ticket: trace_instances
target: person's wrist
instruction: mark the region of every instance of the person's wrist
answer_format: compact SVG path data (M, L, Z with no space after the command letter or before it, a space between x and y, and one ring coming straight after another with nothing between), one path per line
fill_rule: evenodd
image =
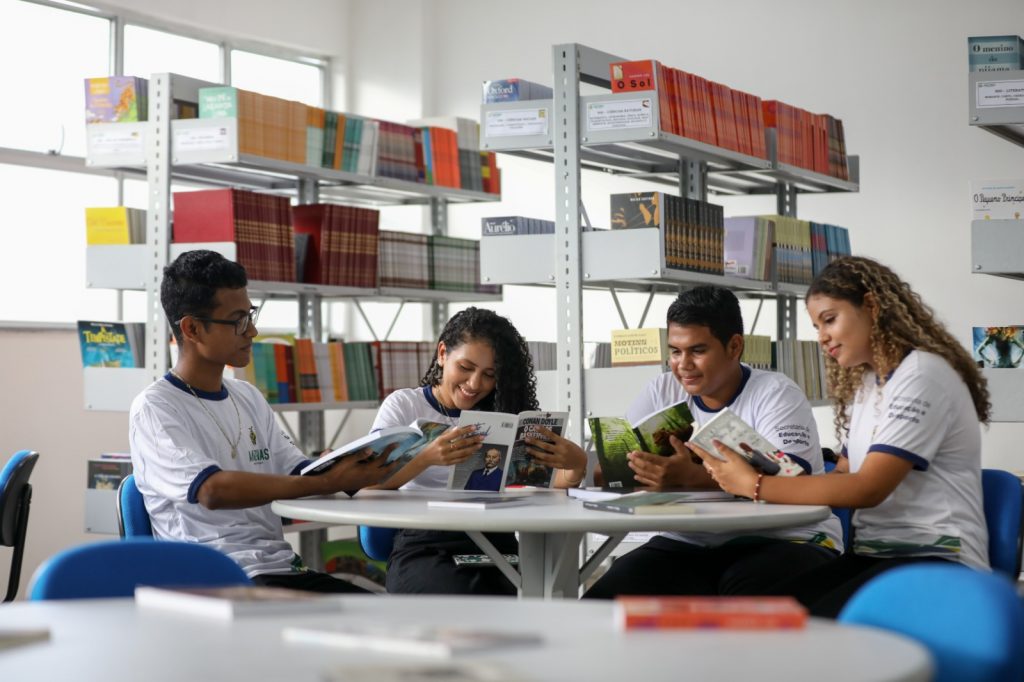
M585 468L580 470L575 469L569 470L563 470L563 479L567 486L572 487L577 487L582 484L586 476Z
M753 502L762 502L764 501L761 497L764 474L759 472L754 482L753 490L751 498Z

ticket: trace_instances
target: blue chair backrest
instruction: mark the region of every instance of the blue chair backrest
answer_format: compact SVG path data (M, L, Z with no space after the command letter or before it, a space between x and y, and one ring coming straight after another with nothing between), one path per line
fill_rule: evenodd
M908 636L927 647L936 662L936 682L1004 682L1024 679L1024 607L1013 586L1002 577L950 563L908 565L886 571L863 586L846 605L838 617L841 622L875 626Z
M0 471L0 545L13 548L7 589L3 601L11 601L15 598L20 581L21 572L32 492L32 488L28 481L39 456L37 452L22 450L15 453Z
M105 541L78 546L58 553L43 563L35 573L30 590L30 600L121 597L132 596L137 585L196 587L251 584L240 566L227 556L212 548L194 543L134 539Z
M367 526L359 526L358 536L360 544L365 554L371 559L385 562L391 554L394 538L398 531L397 529Z
M119 533L122 538L153 537L151 522L145 505L143 496L135 484L134 475L129 475L124 478L119 486L116 499Z
M1024 511L1024 490L1018 477L1008 472L994 469L982 469L982 481L985 519L988 527L990 563L993 569L1009 576L1016 582L1021 571L1022 543L1024 536L1024 523L1021 518Z
M832 510L839 520L841 524L843 536L844 551L848 552L851 551L851 544L852 540L851 529L852 510L848 508L836 507L832 507ZM826 473L833 471L836 465L834 461L825 460L824 465L824 469Z

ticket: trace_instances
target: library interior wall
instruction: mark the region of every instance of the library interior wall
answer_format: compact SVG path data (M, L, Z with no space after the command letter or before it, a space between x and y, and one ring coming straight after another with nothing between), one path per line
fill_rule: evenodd
M465 0L301 1L287 7L269 0L224 2L127 0L103 4L213 31L312 51L335 59L334 106L390 119L453 114L478 118L481 81L514 76L551 83L551 45L573 41L628 58L651 58L751 92L843 118L851 152L862 155L861 193L799 198L800 216L850 227L855 252L885 260L907 279L965 344L974 325L1024 323L1019 314L1022 282L971 274L969 181L977 178L1018 177L1022 150L967 125L966 36L1024 32L1024 6L1013 0L985 0L973 3L920 0L825 3L791 0L708 3L637 0L627 6L609 1L482 3ZM0 459L25 446L43 453L33 478L34 498L21 593L41 560L66 546L100 537L83 533L85 460L100 452L127 448L126 414L84 411L80 363L73 331L68 329L0 330L0 349L7 389L0 398ZM480 216L500 213L552 218L552 166L503 157L503 202L497 205L455 207L450 213L450 232L460 236L478 236ZM497 307L531 339L554 341L552 291L512 287ZM1024 470L1016 445L1024 434L1024 424L996 424L983 431L984 466ZM594 225L607 226L608 194L645 186L584 173L584 202ZM607 293L585 294L586 341L597 341L618 321ZM771 198L725 199L727 215L775 211ZM381 225L391 228L423 219L417 209L403 209ZM626 295L624 304L631 326L638 320L644 298ZM824 442L832 442L830 412L818 409ZM653 324L663 319L668 297L660 297L647 318ZM10 549L0 548L0 581L6 581ZM757 330L766 334L775 316L766 309ZM801 314L801 337L813 339L813 332ZM350 428L365 431L369 417L362 416Z

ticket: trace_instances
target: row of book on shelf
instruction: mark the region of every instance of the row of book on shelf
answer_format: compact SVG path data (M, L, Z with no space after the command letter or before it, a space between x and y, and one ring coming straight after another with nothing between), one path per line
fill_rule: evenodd
M338 112L228 86L199 88L197 102L175 101L174 118L237 119L239 153L303 165L494 194L500 194L500 175L494 152L480 152L478 123L470 119L451 117L425 119L405 124ZM148 80L128 75L85 79L86 123L145 121L147 116Z
M289 198L235 189L217 189L174 193L173 243L200 243L232 242L237 248L236 260L245 267L250 278L259 281L300 282L362 288L393 287L487 293L500 293L500 286L480 284L478 241L445 236L380 230L378 210L329 204L290 205ZM141 234L136 236L131 225L145 223L145 211L116 207L109 209L86 209L86 235L88 244L127 244L145 241Z
M672 269L771 281L774 275L779 282L807 284L829 263L851 252L848 230L842 227L776 215L724 218L722 206L654 191L611 195L611 229L658 228L663 236L665 267ZM485 237L512 235L554 233L553 222L517 216L482 219L481 234Z
M830 114L816 114L778 100L763 100L759 97L684 71L664 65L655 60L612 62L609 67L610 86L613 93L634 96L639 92L655 92L658 102L660 128L663 132L763 159L769 158L768 131L774 136L776 161L844 180L850 179L843 122ZM517 79L484 83L484 103L552 98L551 88Z

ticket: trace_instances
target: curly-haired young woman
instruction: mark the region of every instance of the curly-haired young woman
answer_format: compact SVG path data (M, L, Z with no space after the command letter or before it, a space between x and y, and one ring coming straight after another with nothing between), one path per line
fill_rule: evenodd
M731 450L719 445L724 463L693 445L717 482L727 491L777 503L820 504L854 508L852 547L840 558L779 587L779 592L793 594L817 615L834 617L858 588L879 573L906 563L949 561L987 570L987 530L982 507L979 422L988 423L990 406L986 383L968 353L937 319L919 295L886 266L865 257L846 257L829 264L812 283L806 298L807 308L825 353L830 393L835 402L835 427L846 459L833 475L791 478L762 478Z
M487 309L471 307L454 315L441 332L434 358L418 388L401 389L389 395L380 408L371 430L408 425L420 419L446 423L453 427L431 442L381 487L394 488L444 489L447 484L449 466L466 460L480 448L482 438L466 438L473 426L455 427L463 409L514 413L538 409L532 362L526 342L509 320ZM464 533L404 529L397 534L388 564L387 589L391 593L515 594L515 587L496 569L455 566L452 555L481 553L479 549ZM528 452L538 460L558 470L555 487L578 486L585 474L586 456L580 447L548 430L541 429L551 442L534 441ZM486 535L502 553L516 553L517 545L512 533Z

